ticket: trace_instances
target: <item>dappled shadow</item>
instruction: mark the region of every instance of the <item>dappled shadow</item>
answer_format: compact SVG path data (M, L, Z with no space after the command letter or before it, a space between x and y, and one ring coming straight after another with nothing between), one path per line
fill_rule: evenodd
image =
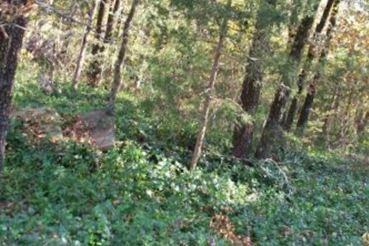
M37 128L41 128L45 126L43 119L49 117L51 111L59 117L60 121L47 123L49 125L55 124L55 127L62 128L64 136L69 137L74 135L73 140L80 140L85 137L86 133L90 139L87 141L102 149L113 146L115 137L115 128L114 124L116 123L119 130L118 135L120 138L133 137L130 133L134 132L135 125L131 122L138 120L138 110L132 101L123 97L118 98L117 103L117 114L115 119L106 114L102 115L105 110L96 110L107 103L107 91L104 90L91 88L87 86L81 86L79 90L75 91L67 84L60 84L61 92L60 94L45 95L39 87L39 86L33 83L28 83L18 87L15 91L13 114L25 111L29 109L27 120L34 122L31 124ZM48 109L42 117L38 116L34 114L47 108ZM83 126L78 127L78 123L82 123ZM43 132L38 129L37 132ZM27 123L24 128L27 128Z

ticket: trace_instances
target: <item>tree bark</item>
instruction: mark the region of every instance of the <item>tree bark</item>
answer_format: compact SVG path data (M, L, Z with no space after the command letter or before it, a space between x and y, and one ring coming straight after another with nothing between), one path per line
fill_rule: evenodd
M314 77L309 86L310 90L308 92L306 97L305 102L301 110L299 118L297 124L298 131L302 134L308 121L310 112L313 104L316 92L316 84L320 79L321 75L321 71L319 69L317 73ZM331 15L329 22L329 26L327 30L325 46L321 54L319 59L318 64L321 64L324 68L326 58L328 54L329 50L330 43L333 36L333 31L336 25L336 21L340 0L335 0ZM311 88L315 88L312 91Z
M298 128L302 129L303 125L308 121L308 118L313 106L314 98L316 94L316 84L317 82L320 78L319 74L316 74L313 79L309 86L307 94L305 98L305 100L300 113L300 116L297 123Z
M107 22L105 35L104 40L105 43L110 43L111 41L112 33L116 16L117 13L119 9L120 5L120 0L115 0L114 5L112 5L109 13Z
M314 22L314 19L315 15L310 15L312 16L307 16L302 20L301 24L300 24L293 43L289 56L292 64L293 64L295 68L297 64L298 66L303 53L303 50L307 42L308 36L309 38L309 33L311 29ZM314 8L315 12L316 12L319 5L320 4L316 4Z
M307 58L304 67L298 77L297 86L298 90L291 103L284 123L284 130L289 131L293 124L297 110L298 106L298 99L301 95L303 91L304 84L307 74L307 69L309 69L316 55L316 45L313 43L311 43L308 52ZM327 20L336 0L328 0L328 1L321 18L315 30L314 39L317 39L323 30L326 25Z
M204 110L202 116L200 129L197 136L196 144L194 149L190 166L190 169L193 170L195 169L200 158L208 125L209 118L212 99L214 92L215 88L215 84L219 66L219 62L223 46L224 40L226 38L228 26L228 17L225 17L220 28L220 33L217 45L214 51L214 56L212 68L208 84L208 87L206 91L206 96L204 104ZM232 5L231 4L231 0L228 0L228 6Z
M89 10L88 13L88 20L82 40L81 46L78 58L77 57L76 68L73 76L72 83L73 90L76 90L78 85L83 67L84 60L85 58L85 54L87 46L87 43L88 37L91 31L91 27L93 19L94 14L96 9L96 1L93 1L92 5Z
M96 24L95 35L96 42L92 47L92 49L91 54L93 59L90 65L87 76L88 76L89 84L92 86L97 86L100 80L101 69L99 63L100 63L98 55L100 54L102 47L100 42L103 41L103 23L105 14L107 9L110 2L110 0L101 0L98 6L97 20Z
M340 92L338 87L336 87L334 94L331 101L330 106L328 110L328 114L326 114L323 125L322 130L322 135L325 142L328 143L330 142L329 135L331 127L332 119L332 115L336 115L340 104L341 98L340 94L338 93Z
M280 118L282 114L282 110L286 103L288 99L290 91L290 88L282 84L281 84L276 93L273 102L272 102L268 118L263 131L259 145L255 154L255 157L259 159L264 158L270 155L272 151L272 147L281 144L283 132L279 123L280 122Z
M296 30L296 24L298 17L299 12L302 11L298 8L301 8L302 4L300 1L293 0L289 0L288 5L288 6L291 10L289 14L289 23L287 29L288 33L287 38L287 47L291 47L293 42Z
M0 173L1 175L5 159L5 153L6 137L8 128L10 111L11 106L12 92L14 83L14 79L18 61L18 54L22 46L23 39L26 25L27 22L25 18L22 14L15 16L7 16L0 12L0 22L12 20L11 22L0 31ZM19 8L23 5L27 4L27 1L13 1L16 3L9 3L10 7L15 9Z
M260 142L258 146L257 150L255 154L256 158L265 158L271 155L273 151L272 146L277 147L283 140L283 131L280 125L284 109L288 100L290 92L290 74L283 70L282 75L282 82L278 88L275 94L274 99L271 105L267 121L264 127ZM292 67L292 71L296 71L300 63L303 51L308 39L310 30L313 24L314 20L314 15L304 17L299 27L292 46L291 50L289 54L289 61ZM320 5L319 4L317 3L314 7L315 13Z
M113 44L113 31L115 23L116 18L119 13L118 11L120 8L120 0L116 0L111 6L108 17L106 26L106 30L104 40L104 46L102 46L100 51L102 56L106 58L106 55L109 55L111 51L110 49L112 44ZM101 72L101 77L110 77L111 69L110 65L112 65L108 62L104 62L99 64L99 69ZM119 27L117 24L116 29L118 29L117 34L118 37L119 35ZM102 82L100 81L97 83L99 84Z
M254 115L257 109L261 92L263 76L263 60L266 54L268 47L269 32L270 22L267 27L263 22L262 18L264 18L262 10L263 6L261 6L259 11L254 34L251 47L249 52L245 78L243 83L241 95L241 105L244 111L250 115ZM246 158L251 153L254 128L254 122L238 125L235 127L233 141L233 155L238 158ZM267 0L268 7L275 7L276 0Z
M131 7L123 28L122 40L119 51L117 59L114 66L114 73L112 86L111 91L109 97L108 107L108 111L112 114L116 113L115 112L115 105L117 94L119 91L122 84L121 79L121 70L122 64L124 60L127 48L128 41L129 37L129 30L138 5L140 1L141 0L133 0Z

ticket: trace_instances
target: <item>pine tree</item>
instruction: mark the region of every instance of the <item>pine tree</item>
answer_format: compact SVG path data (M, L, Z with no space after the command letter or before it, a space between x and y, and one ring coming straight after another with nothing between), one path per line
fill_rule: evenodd
M269 11L273 11L277 0L270 0L265 2L265 6L262 2L259 9L255 26L255 31L248 57L248 62L242 88L241 99L241 105L244 111L250 115L254 115L257 109L261 92L263 79L263 62L267 53L269 36L271 23L267 23L263 20L266 8ZM244 158L251 153L254 128L254 124L251 122L240 125L237 125L234 132L233 145L233 155L238 158Z
M303 105L300 114L297 124L300 132L302 132L307 124L310 112L313 105L314 100L316 93L316 86L321 77L321 70L320 68L316 74L315 74L313 79L310 81L307 94ZM327 30L326 37L325 46L321 54L319 59L318 64L324 65L329 49L330 42L333 36L333 31L335 27L339 4L341 0L335 0L334 5L329 22L329 26Z
M282 118L283 110L288 100L290 93L291 87L290 74L284 71L282 74L282 80L275 94L274 99L271 105L268 117L265 125L262 134L255 156L258 158L264 158L270 156L273 147L277 147L281 144L283 144L283 132L281 128L280 122ZM289 54L289 63L292 72L296 72L300 64L304 48L307 42L311 28L313 26L315 14L319 6L319 2L316 2L313 7L313 13L305 16L302 21L295 36L294 41Z
M316 49L318 48L315 43L311 43L309 47L308 53L304 67L298 76L297 85L298 90L291 103L284 123L284 129L288 131L290 130L295 118L295 116L298 106L298 97L302 94L306 77L307 75L307 71L310 67L316 55ZM328 19L330 13L334 5L335 0L328 0L328 1L321 17L320 21L316 27L314 35L314 40L319 39Z

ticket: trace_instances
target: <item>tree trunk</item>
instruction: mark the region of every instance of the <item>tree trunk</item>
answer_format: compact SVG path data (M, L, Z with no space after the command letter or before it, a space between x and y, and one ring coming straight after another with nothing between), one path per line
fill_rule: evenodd
M303 133L305 127L308 121L312 105L315 97L316 85L320 78L321 76L320 71L319 69L317 73L314 77L309 86L310 89L313 88L313 93L308 92L305 101L305 103L302 108L301 111L297 124L298 132ZM318 64L320 64L324 67L326 58L328 54L331 38L332 40L333 33L332 33L336 25L336 19L337 17L340 0L335 0L333 8L329 22L329 26L327 30L326 37L326 41L325 46L320 56Z
M260 142L256 152L255 157L259 159L264 158L268 156L272 153L272 147L277 146L281 143L282 139L283 132L280 126L279 121L282 114L282 110L286 103L290 92L290 88L282 84L281 84L276 93L270 109L269 115L262 134Z
M124 12L124 5L122 0L120 1L123 3L121 3L119 8L116 13L118 17L116 21L116 29L117 31L116 36L118 37L122 35L123 26L124 22L123 21L123 17L125 13Z
M111 41L112 33L114 25L115 18L120 6L120 0L115 0L114 5L112 5L109 13L107 22L105 35L104 40L105 43L110 43Z
M225 17L222 24L220 28L220 33L218 42L216 47L214 51L214 56L212 68L208 84L208 87L206 91L206 96L204 104L204 109L201 122L200 130L199 130L196 143L192 157L190 168L191 170L195 169L200 158L201 157L202 149L208 125L209 118L212 99L214 92L215 88L215 84L219 66L219 62L220 58L225 37L227 36L228 17ZM231 4L231 0L228 0L228 6L232 5Z
M295 68L300 62L303 52L303 50L306 44L309 37L309 33L311 29L314 22L314 19L315 15L310 15L312 16L307 16L302 20L301 24L300 24L293 43L289 56L292 64L293 64ZM315 12L313 13L315 13L319 5L320 4L316 4L314 8Z
M297 110L298 106L298 99L301 95L303 90L304 84L307 74L307 69L309 69L315 57L316 49L317 48L315 44L311 42L308 52L307 58L304 67L298 77L297 86L298 90L292 101L285 120L284 125L284 129L288 131L290 130L293 124ZM328 0L328 1L321 18L320 21L316 27L314 36L314 40L319 38L319 36L323 30L326 25L327 20L336 0Z
M337 113L337 111L339 107L341 99L341 97L339 93L339 89L337 86L336 89L332 98L330 106L328 110L328 112L325 117L322 129L322 134L324 141L328 143L330 142L329 138L330 128L331 130L332 115L338 114Z
M89 35L91 31L91 27L93 19L94 14L96 9L96 1L93 1L92 5L89 10L88 13L88 20L82 40L81 46L78 58L77 59L76 68L73 77L72 82L72 86L74 90L76 90L78 85L83 67L84 60L85 58L85 54L87 46L87 40Z
M6 137L8 128L11 103L14 80L18 59L18 54L21 48L26 25L26 20L23 15L15 16L8 16L0 12L0 22L7 21L11 18L11 23L0 30L0 175L2 171L5 159L5 153ZM16 9L21 6L27 4L27 1L17 1L17 3L8 4L10 7Z
M262 86L263 75L262 66L263 60L266 55L266 50L268 46L268 38L270 23L266 26L262 24L264 16L262 14L265 12L262 10L263 6L261 6L258 14L258 18L256 22L256 30L252 42L248 57L248 64L246 68L246 74L243 83L241 97L241 105L244 111L250 115L254 115L259 104L259 100ZM254 129L254 124L252 122L235 126L233 141L233 155L238 158L246 158L251 153L252 147L252 141ZM274 7L277 1L273 0L270 0L266 2L271 6L269 7Z
M95 42L96 42L92 47L92 49L91 54L93 59L90 65L89 70L87 76L88 76L89 84L93 86L97 86L99 81L100 81L100 76L101 72L100 63L98 55L100 54L102 47L100 43L103 39L102 37L103 33L103 22L106 11L110 2L110 0L101 0L98 6L97 20L96 24L95 35Z
M301 110L299 120L298 118L297 126L299 129L303 129L304 126L308 120L309 115L311 111L316 93L316 84L317 82L320 78L319 74L316 74L313 79L309 86L309 88L303 105Z
M113 29L120 5L120 0L116 0L112 6L111 4L111 9L110 9L107 22L105 35L104 40L104 44L106 45L102 46L102 47L100 51L101 53L105 52L106 53L102 55L106 58L107 55L111 54L111 46L113 43ZM101 72L101 77L110 77L111 73L111 69L110 65L112 65L108 62L104 62L99 64L99 69ZM116 26L116 29L120 29L119 28L119 26ZM98 84L102 83L101 82L100 80ZM117 33L119 33L119 30L118 31Z
M293 42L296 30L296 23L298 18L299 8L300 6L301 8L300 1L290 0L288 3L288 8L292 9L291 10L291 12L289 14L289 23L287 29L288 33L287 38L287 47L291 47L292 43Z
M129 36L129 30L138 5L140 1L141 0L133 0L131 7L123 28L122 40L119 51L117 59L114 66L114 74L112 86L109 98L108 107L108 111L112 114L116 113L115 112L115 103L117 94L119 91L122 84L121 79L121 68L125 57Z
M288 72L284 71L282 73L282 82L277 90L273 101L270 107L270 110L267 121L264 127L260 142L255 155L257 159L258 158L265 158L271 155L273 151L271 147L278 145L283 142L283 131L280 126L281 121L284 109L288 100L290 92L290 76ZM289 61L292 67L292 71L296 71L300 63L304 47L306 44L309 36L309 32L313 24L314 20L314 15L304 17L299 27L296 35L289 55L290 61ZM314 7L315 13L319 6L319 5L318 2Z

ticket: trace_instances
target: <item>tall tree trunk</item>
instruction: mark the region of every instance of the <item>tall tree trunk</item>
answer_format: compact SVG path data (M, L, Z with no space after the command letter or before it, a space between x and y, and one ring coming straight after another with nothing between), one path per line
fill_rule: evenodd
M267 6L261 6L257 17L255 31L248 57L248 63L246 69L246 73L242 87L241 98L241 105L244 111L250 115L254 115L259 104L259 100L262 86L263 74L263 60L266 55L266 50L268 47L269 32L270 22L267 27L263 22L264 7L272 8L275 7L276 0L266 1ZM254 122L243 124L235 126L233 141L233 155L238 158L246 158L249 153L250 155L252 148L252 143L254 128Z
M120 0L115 0L114 5L112 5L109 13L107 22L105 35L104 40L105 43L110 43L111 41L112 33L117 12L118 12L120 5Z
M269 115L263 131L259 145L255 154L255 157L259 159L264 158L268 156L272 153L272 147L282 144L283 132L280 126L279 121L282 114L282 110L286 103L290 92L290 88L281 83L276 93L270 109Z
M127 48L128 41L129 37L129 30L138 5L140 1L141 0L133 0L131 7L123 28L122 40L119 51L117 59L114 66L114 74L112 86L109 98L108 107L108 112L112 114L116 113L115 112L115 105L117 93L118 93L122 84L121 79L121 70L122 64L124 60Z
M325 117L322 129L322 135L325 142L328 143L330 142L329 135L331 127L332 121L332 116L337 114L337 111L339 107L341 99L341 97L339 93L340 92L338 87L336 87L336 88L329 107L328 112Z
M227 34L228 24L228 17L225 17L220 28L220 33L218 42L216 47L214 51L214 56L212 68L206 92L207 93L204 104L204 110L202 116L200 129L198 133L196 143L192 157L190 168L191 170L195 169L200 158L201 157L202 149L208 125L209 118L212 99L214 92L215 88L215 84L219 66L219 62L223 46L224 40ZM228 0L228 6L232 5L231 4L231 0Z
M110 54L113 41L113 31L115 23L115 19L116 20L119 13L118 11L120 8L120 0L116 0L111 6L108 17L106 26L106 30L104 40L104 47L103 45L100 51L101 53L105 52L104 57L105 57ZM101 72L101 77L105 77L110 77L110 74L107 76L107 70L111 73L111 69L110 65L112 65L108 62L104 62L99 64L100 68L99 69ZM118 29L117 35L119 36L119 27L117 24L115 29ZM99 84L102 82L100 81L97 83Z
M282 143L283 136L283 132L280 126L280 122L283 114L283 110L285 107L289 97L291 84L290 79L290 74L283 70L282 75L282 82L278 88L275 94L274 99L270 107L270 110L267 121L264 127L259 145L255 154L256 158L263 158L267 157L273 153L272 148L273 146L277 147L277 142ZM314 20L314 15L309 15L304 18L301 23L299 27L292 46L289 56L289 61L291 65L292 71L296 71L300 63L303 51L308 39L310 30L312 27ZM315 13L320 5L319 4L317 3L314 7Z
M303 52L303 50L307 42L308 37L309 39L309 34L313 24L315 15L314 14L304 17L304 18L299 26L299 27L294 40L289 56L290 57L290 61L294 68L296 68L299 64L300 63ZM314 6L315 14L317 10L318 6L319 8L319 3Z
M315 43L311 43L308 52L307 58L304 67L298 77L297 84L298 91L291 102L284 124L284 129L288 131L290 130L294 121L298 106L298 99L301 95L303 91L304 84L307 74L306 69L309 69L316 55L316 48L317 48ZM314 37L314 41L319 38L320 35L326 25L327 20L336 0L328 0L328 1L321 18L320 21L316 27Z
M78 85L83 67L84 60L85 58L85 54L87 46L87 43L88 37L91 31L91 27L94 15L96 8L96 1L93 1L92 5L88 11L88 18L87 25L85 28L84 34L82 40L81 46L78 58L77 59L76 65L76 69L75 69L72 81L72 86L74 90L76 90Z
M97 56L101 53L102 46L100 42L103 41L103 23L106 11L109 7L110 0L101 0L98 6L97 20L96 24L95 37L95 42L96 42L92 47L92 49L91 54L93 59L91 63L87 74L89 82L89 84L93 86L97 86L100 79L101 69L99 63L100 65L100 58Z
M116 21L116 31L117 29L116 36L118 37L122 35L123 26L124 22L123 21L123 17L125 13L124 12L124 4L123 0L120 1L123 3L121 3L119 8L118 9L116 14L118 17Z
M308 119L310 112L312 109L313 104L316 93L316 84L319 79L320 79L320 75L318 74L316 74L313 79L309 85L306 97L300 113L300 116L297 123L297 126L300 130L303 129L303 125L308 121Z
M313 104L316 92L316 83L320 80L321 74L321 70L320 68L310 83L309 88L306 97L305 102L301 110L299 118L297 124L298 132L303 133L305 127L308 121L310 112ZM327 30L325 46L320 56L318 64L324 65L328 53L331 40L333 36L333 31L336 25L336 21L340 0L335 0L334 5L329 22L329 26Z
M0 12L0 22L8 22L9 24L0 29L0 175L2 171L5 159L5 153L6 137L8 128L10 111L11 106L12 92L14 83L14 79L18 61L18 54L22 46L25 29L27 21L23 15L13 14L10 15ZM27 1L13 1L16 3L8 3L9 9L12 10L21 9L21 7L27 4Z
M289 0L287 7L290 9L288 25L287 29L288 33L287 40L287 47L288 49L292 47L295 37L299 22L299 14L305 12L305 8L306 8L308 4L304 1L296 0Z

